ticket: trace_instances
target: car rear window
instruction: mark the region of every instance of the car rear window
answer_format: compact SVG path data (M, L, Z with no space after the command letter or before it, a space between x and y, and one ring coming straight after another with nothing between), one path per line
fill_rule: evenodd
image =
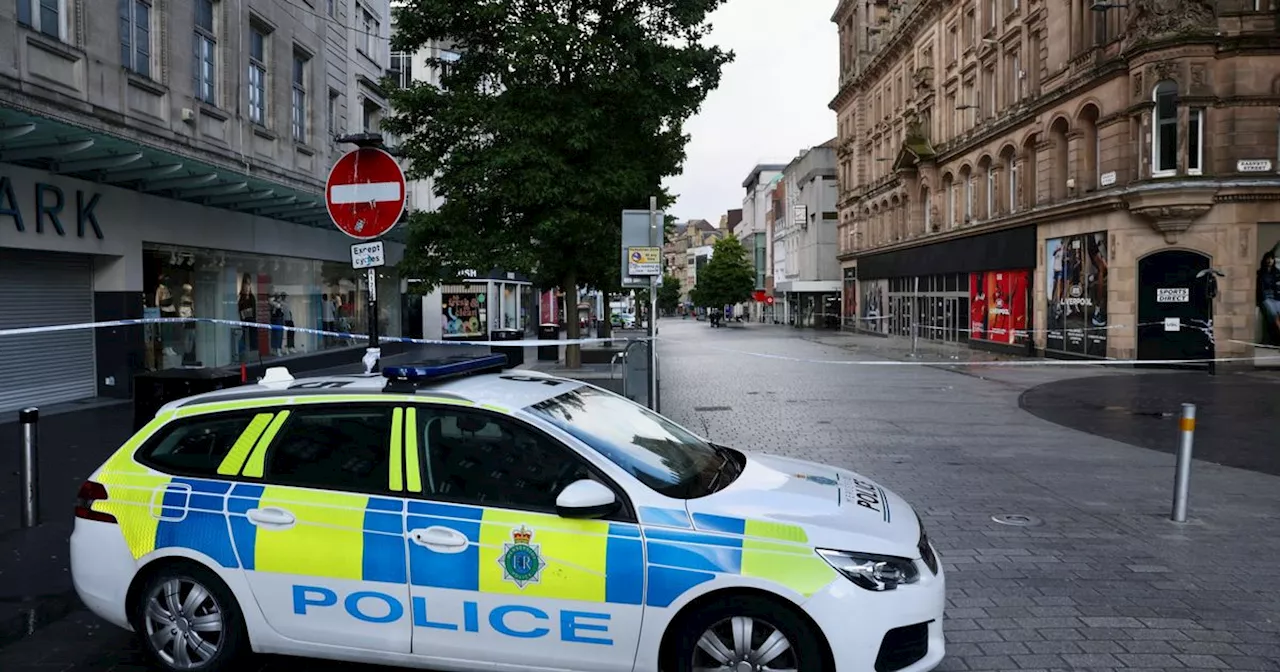
M193 419L169 425L149 440L137 456L140 461L163 471L179 474L201 476L215 476L219 466L237 440L254 418L254 414L238 414Z

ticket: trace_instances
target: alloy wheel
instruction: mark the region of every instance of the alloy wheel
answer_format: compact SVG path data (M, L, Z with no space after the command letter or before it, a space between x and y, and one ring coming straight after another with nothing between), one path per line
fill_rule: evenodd
M180 670L198 669L214 658L222 647L225 627L223 612L214 596L201 584L189 578L172 578L152 588L145 602L144 620L147 636L158 655L170 667Z
M749 617L738 616L723 620L713 625L702 634L693 653L692 668L695 672L795 672L799 667L796 653L787 637L776 627L765 621Z

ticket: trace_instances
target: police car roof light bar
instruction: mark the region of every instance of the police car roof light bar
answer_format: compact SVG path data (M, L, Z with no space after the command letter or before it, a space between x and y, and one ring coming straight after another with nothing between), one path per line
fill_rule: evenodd
M499 373L507 368L508 360L506 354L492 354L482 356L466 355L447 357L411 365L383 367L383 375L388 381L383 391L390 392L413 392L421 385L446 379L486 373Z

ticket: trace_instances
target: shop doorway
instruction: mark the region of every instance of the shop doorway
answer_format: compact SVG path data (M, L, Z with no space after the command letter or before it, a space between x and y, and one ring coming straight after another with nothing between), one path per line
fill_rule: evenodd
M1215 355L1209 320L1209 303L1197 274L1211 266L1209 257L1198 252L1175 250L1156 253L1138 260L1138 309L1137 360L1208 359Z

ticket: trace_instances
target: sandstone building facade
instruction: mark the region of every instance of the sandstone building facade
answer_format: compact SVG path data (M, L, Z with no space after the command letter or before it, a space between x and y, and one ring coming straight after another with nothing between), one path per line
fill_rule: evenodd
M838 115L839 231L844 323L848 328L961 342L1054 356L1156 360L1237 357L1270 364L1280 327L1259 304L1259 267L1266 252L1280 249L1280 39L1274 0L1129 0L1121 4L1089 0L842 0L832 18L840 30L840 88L831 105Z

